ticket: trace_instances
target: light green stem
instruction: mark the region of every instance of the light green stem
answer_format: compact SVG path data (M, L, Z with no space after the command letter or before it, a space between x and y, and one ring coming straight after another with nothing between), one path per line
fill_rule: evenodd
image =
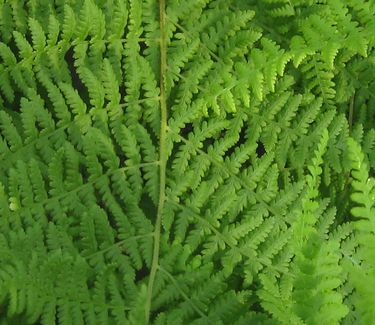
M165 86L167 63L167 57L165 33L165 23L166 19L165 10L165 0L159 0L160 24L160 114L161 112L160 121L159 155L159 198L157 214L154 231L154 243L152 263L150 273L147 291L147 295L145 309L145 314L146 324L149 324L153 290L156 274L159 264L160 238L162 213L165 200L166 167L167 160L166 147L167 117L167 106Z

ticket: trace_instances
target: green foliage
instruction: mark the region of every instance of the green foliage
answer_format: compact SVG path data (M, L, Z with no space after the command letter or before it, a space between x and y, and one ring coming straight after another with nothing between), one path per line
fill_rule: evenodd
M172 325L185 324L372 324L374 319L375 263L375 132L374 128L375 58L375 3L363 0L239 0L168 0L54 0L0 0L0 324L89 324Z
M364 160L364 155L361 148L357 142L351 138L348 138L348 147L352 163L352 186L353 190L351 196L354 206L351 210L352 215L357 219L355 225L357 244L357 249L354 262L348 265L350 279L354 289L353 302L356 308L355 319L362 323L372 322L375 316L373 308L368 308L368 304L374 303L374 296L371 289L375 283L375 257L374 253L375 243L375 178L369 177L367 164Z

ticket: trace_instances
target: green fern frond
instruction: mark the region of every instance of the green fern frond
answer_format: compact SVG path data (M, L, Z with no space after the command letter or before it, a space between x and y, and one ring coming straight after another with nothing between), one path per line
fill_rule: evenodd
M370 290L374 277L373 183L374 148L374 5L367 1L272 0L254 1L201 0L197 1L132 0L0 1L0 324L135 324L331 324L370 323L374 317L368 307L374 304Z

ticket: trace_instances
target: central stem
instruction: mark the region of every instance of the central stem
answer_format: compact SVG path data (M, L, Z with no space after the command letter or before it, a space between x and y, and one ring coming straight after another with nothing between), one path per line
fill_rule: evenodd
M160 239L161 229L161 225L162 213L165 200L166 168L167 159L166 150L167 115L167 107L165 85L167 65L167 58L165 34L165 23L166 19L165 14L165 0L159 0L160 24L160 114L160 127L159 150L159 200L158 204L157 217L155 222L153 255L147 291L147 295L145 309L146 324L149 324L150 316L153 288L157 271L159 264Z

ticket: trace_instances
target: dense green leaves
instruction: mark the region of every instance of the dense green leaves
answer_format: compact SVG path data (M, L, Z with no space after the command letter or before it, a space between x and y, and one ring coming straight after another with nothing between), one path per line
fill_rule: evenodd
M372 324L374 316L375 256L374 103L375 83L375 4L371 1L206 0L194 1L134 0L0 1L0 324L99 324L171 324Z

